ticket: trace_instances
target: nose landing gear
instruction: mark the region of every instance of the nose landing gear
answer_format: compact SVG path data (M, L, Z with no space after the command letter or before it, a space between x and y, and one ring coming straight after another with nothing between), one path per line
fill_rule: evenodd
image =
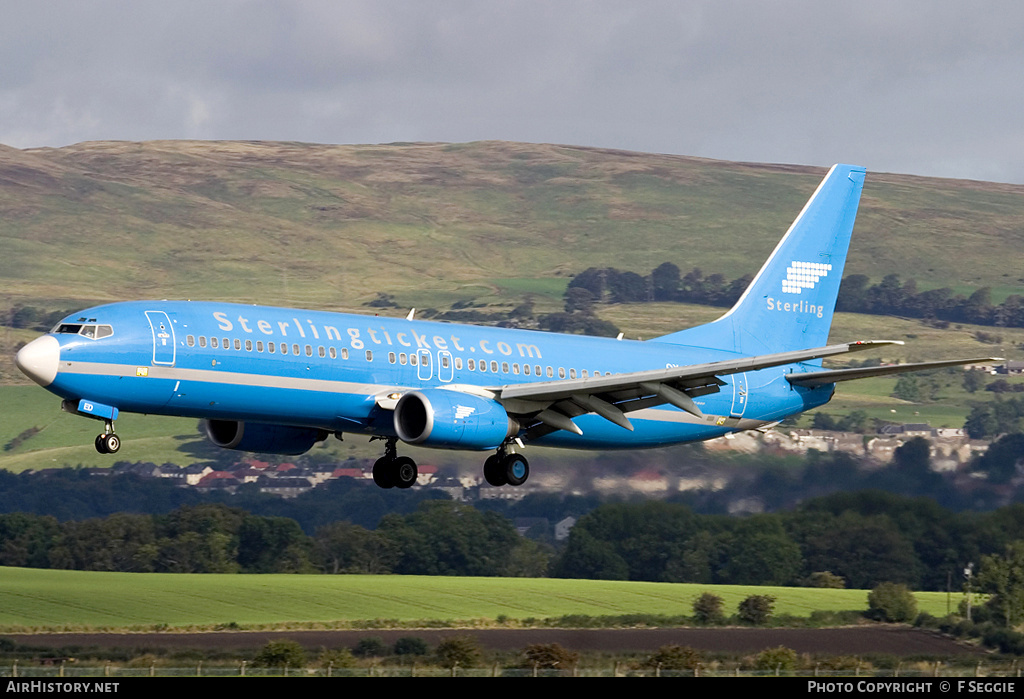
M94 445L99 454L112 454L118 452L121 445L121 441L114 431L114 422L119 414L118 408L86 399L82 399L77 402L70 400L64 400L61 407L63 411L102 421L104 422L104 431L95 438Z
M118 452L120 448L120 439L113 431L113 423L107 422L105 428L105 432L97 436L95 440L95 449L101 454L112 454Z

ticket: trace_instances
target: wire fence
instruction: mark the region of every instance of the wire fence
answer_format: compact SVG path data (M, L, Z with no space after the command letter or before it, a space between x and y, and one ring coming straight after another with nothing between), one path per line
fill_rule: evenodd
M604 667L577 667L565 669L531 668L513 668L500 666L443 668L433 665L295 668L267 668L241 664L235 666L198 664L191 667L167 667L154 665L147 667L133 667L110 664L99 666L35 666L14 664L0 667L0 678L69 678L193 677L486 677L783 677L870 679L874 678L1021 677L1021 668L1018 664L961 666L932 663L926 667L917 662L913 667L828 669L819 667L791 669L780 666L773 669L717 668L700 667L689 669L638 668L625 664L617 664Z

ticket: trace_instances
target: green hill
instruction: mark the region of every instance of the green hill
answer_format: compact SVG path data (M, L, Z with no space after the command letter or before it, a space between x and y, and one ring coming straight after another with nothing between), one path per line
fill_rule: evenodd
M760 165L562 146L503 143L338 146L284 143L166 141L162 142L94 142L56 149L19 150L0 146L0 271L6 302L46 299L82 301L155 297L232 299L245 302L355 307L385 290L407 303L483 297L509 299L534 288L556 295L567 277L590 266L613 266L645 273L667 259L687 270L694 266L732 278L757 270L825 172L816 168ZM847 272L879 277L893 271L927 286L1016 288L1023 282L1014 261L1024 239L1024 187L869 173Z

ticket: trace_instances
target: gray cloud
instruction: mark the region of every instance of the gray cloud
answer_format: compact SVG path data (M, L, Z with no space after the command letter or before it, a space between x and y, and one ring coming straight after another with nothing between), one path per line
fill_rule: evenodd
M6 2L0 10L0 142L23 148L99 139L277 139L335 143L499 139L566 143L747 160L827 165L837 161L857 161L873 170L1024 182L1024 138L1019 71L1024 62L1024 7L1018 3L974 3L925 1L840 3L784 2L425 1L327 2L247 1L151 3L108 0L96 2Z

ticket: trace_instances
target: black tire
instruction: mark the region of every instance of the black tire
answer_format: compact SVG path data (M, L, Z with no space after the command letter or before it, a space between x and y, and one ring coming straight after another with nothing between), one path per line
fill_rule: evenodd
M120 438L115 434L111 433L102 437L105 453L113 454L118 452L120 447Z
M392 467L393 460L383 457L376 461L373 467L372 472L374 482L379 488L389 489L395 486L393 475L394 471Z
M514 486L522 485L529 478L529 465L527 459L519 454L508 454L501 462L508 484Z
M106 450L105 443L105 434L101 434L96 437L94 442L95 448L97 452L101 454L105 454L110 453Z
M392 463L391 468L392 479L395 486L403 489L408 488L415 484L418 476L418 470L415 462L411 457L404 456L396 458Z
M487 483L498 488L508 483L506 473L500 456L496 454L486 458L483 468L484 476Z

